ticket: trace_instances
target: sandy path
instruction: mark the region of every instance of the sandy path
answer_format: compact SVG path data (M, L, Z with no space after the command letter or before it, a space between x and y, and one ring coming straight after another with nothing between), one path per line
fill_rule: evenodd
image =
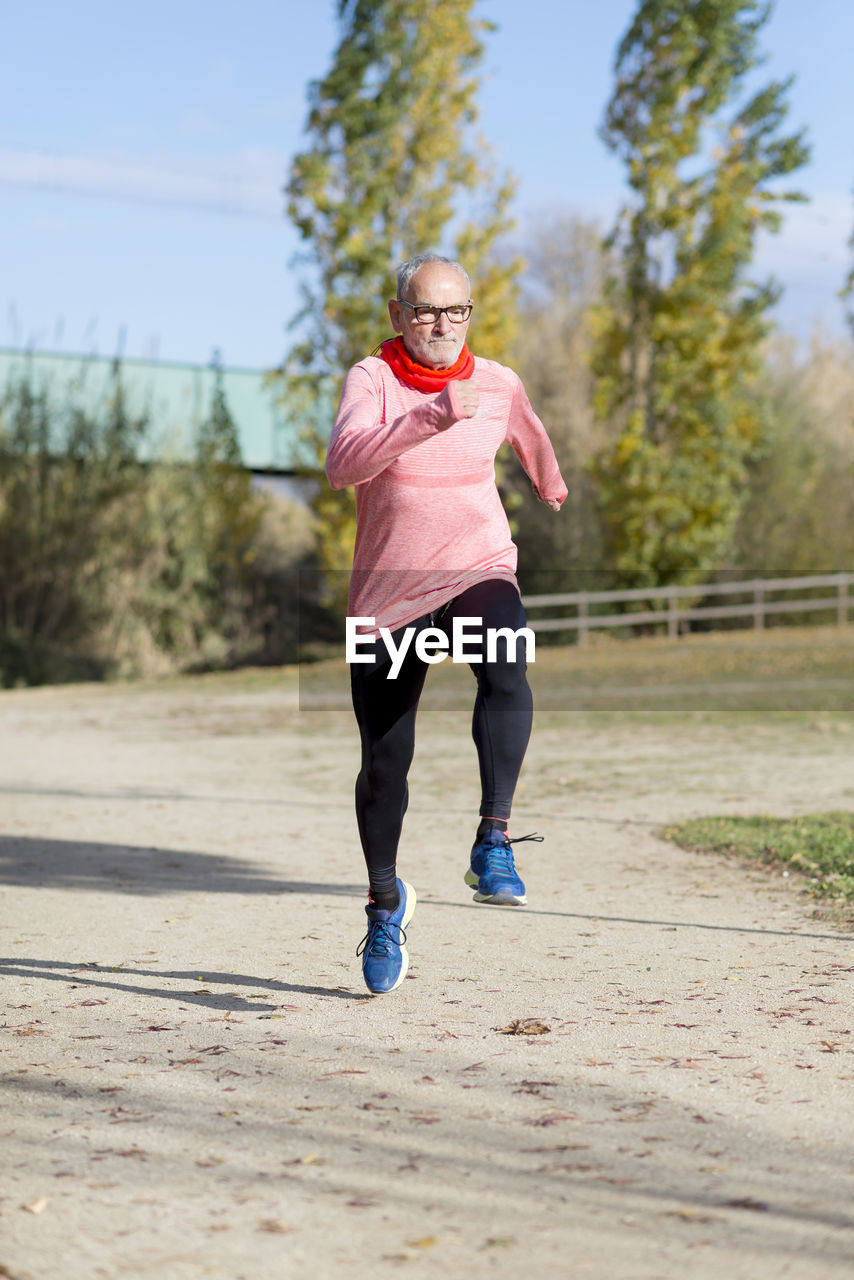
M96 688L0 694L0 873L6 1004L0 1274L23 1280L119 1278L262 1280L395 1274L652 1280L850 1276L854 1257L853 935L812 916L798 885L678 851L655 836L658 824L706 812L799 812L853 804L854 725L849 721L617 718L544 716L530 752L514 832L542 831L546 843L520 847L531 906L521 911L474 907L463 883L476 781L466 716L428 703L423 712L401 870L417 887L420 902L410 934L411 980L386 1000L365 997L354 949L363 931L363 876L350 801L356 749L347 708L298 713L291 679L273 691L220 680L157 690ZM503 1036L498 1029L526 1016L544 1019L552 1031L540 1036Z

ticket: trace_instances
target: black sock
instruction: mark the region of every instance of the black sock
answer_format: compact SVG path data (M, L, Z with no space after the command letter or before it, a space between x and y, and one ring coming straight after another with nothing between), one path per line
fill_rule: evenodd
M477 840L481 839L489 829L498 829L506 833L508 826L508 821L495 818L487 817L481 819L476 835Z
M396 909L399 904L399 894L396 888L393 891L384 893L369 891L369 906L374 909L392 912Z

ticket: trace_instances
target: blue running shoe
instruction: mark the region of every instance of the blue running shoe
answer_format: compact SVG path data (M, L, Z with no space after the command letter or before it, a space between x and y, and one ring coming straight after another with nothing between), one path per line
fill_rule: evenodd
M466 884L476 888L473 901L499 905L523 905L527 902L525 886L515 869L512 845L527 840L540 842L545 838L534 833L512 841L504 831L494 828L489 830L472 846L470 866L464 877Z
M408 965L405 928L411 921L416 903L416 895L413 887L399 878L396 882L399 895L398 907L391 912L366 906L365 910L368 917L368 929L355 954L361 955L363 975L368 989L375 994L386 994L399 986L406 976Z

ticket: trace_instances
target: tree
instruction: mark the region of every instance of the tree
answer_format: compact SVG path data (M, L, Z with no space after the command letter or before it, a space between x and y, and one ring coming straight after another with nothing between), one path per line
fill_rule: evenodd
M28 360L0 392L0 685L153 673L229 663L267 652L294 657L295 642L279 628L279 651L271 652L264 630L267 629L269 582L290 565L295 568L301 556L301 530L274 527L267 507L252 489L250 475L240 467L237 435L224 396L222 372L218 370L208 420L199 428L196 459L159 460L150 417L133 413L123 384L120 363L114 362L109 391L94 407L76 394L85 382L85 365L78 379L58 391L37 376Z
M100 422L70 403L57 410L46 387L37 385L28 362L0 397L0 682L38 684L53 679L100 676L108 665L86 648L87 637L110 619L107 599L119 557L117 528L138 494L142 475L136 452L147 426L146 419L128 413L117 360L113 366L110 391Z
M854 565L854 422L850 413L854 398L854 364L850 345L814 336L807 353L800 351L792 338L771 343L762 380L770 430L763 454L750 463L749 498L741 514L726 566L750 577L834 572Z
M521 247L527 265L521 279L520 330L513 359L538 414L544 420L569 489L568 518L559 520L532 494L531 485L514 454L509 456L502 492L519 546L519 578L524 590L536 594L590 588L600 585L602 553L600 525L589 471L596 444L596 425L592 414L591 339L591 313L600 302L608 258L603 252L601 227L568 211L556 211L534 220Z
M308 148L294 158L287 186L288 212L308 248L302 260L312 266L312 281L303 285L303 307L294 324L303 326L303 336L290 353L282 370L284 392L292 409L306 416L319 401L328 406L324 421L310 430L319 489L314 505L320 535L318 553L322 569L348 569L355 525L352 493L331 493L322 477L322 463L341 380L348 367L370 353L389 332L385 300L395 295L395 266L415 253L442 247L466 263L477 305L477 349L483 355L500 359L513 335L516 262L498 262L493 252L497 240L512 226L508 212L514 186L508 177L497 175L484 142L475 136L477 72L490 24L473 16L475 0L449 6L433 0L337 0L341 37L328 75L309 86Z
M253 491L251 474L243 465L237 428L227 402L224 382L225 376L219 352L215 350L211 363L213 386L208 414L196 431L196 465L188 484L188 492L193 492L199 557L205 569L200 596L205 600L207 629L220 638L223 654L233 659L235 645L241 642L251 561L262 518L263 503Z
M632 195L609 239L621 262L599 315L594 363L597 413L612 426L612 438L595 468L615 566L623 578L636 585L699 578L717 565L730 543L744 492L746 463L764 435L757 392L762 343L771 328L768 312L780 293L773 281L754 282L747 276L758 231L780 229L778 202L804 198L775 184L809 159L803 132L781 135L791 80L770 82L743 102L745 79L758 62L757 35L772 7L754 0L643 0L617 51L615 88L602 129L603 140L625 161ZM709 155L709 140L716 133L718 142Z
M854 335L854 267L853 265L847 277L846 282L841 292L841 296L846 306L846 317L853 337ZM848 241L849 248L854 252L854 231Z
M197 431L196 456L201 498L199 515L207 561L210 567L214 595L224 603L239 581L260 524L261 514L260 504L253 492L251 474L243 465L237 429L227 402L224 386L224 374L218 351L211 360L214 383L208 415Z

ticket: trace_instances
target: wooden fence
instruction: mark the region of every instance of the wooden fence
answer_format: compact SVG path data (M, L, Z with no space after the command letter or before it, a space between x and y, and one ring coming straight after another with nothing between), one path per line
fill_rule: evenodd
M849 593L854 583L854 572L839 572L794 578L777 578L615 591L586 591L549 595L525 595L522 601L528 609L573 607L576 613L558 618L529 618L528 625L533 631L577 631L578 643L584 643L592 629L648 627L665 623L669 637L676 637L694 620L708 621L743 618L752 619L753 627L761 630L770 615L831 612L839 626L848 623L848 611L854 600ZM707 604L708 598L750 595L750 601L728 604ZM648 603L650 608L618 612L597 612L602 606L629 605L636 606ZM793 592L833 592L791 598Z

